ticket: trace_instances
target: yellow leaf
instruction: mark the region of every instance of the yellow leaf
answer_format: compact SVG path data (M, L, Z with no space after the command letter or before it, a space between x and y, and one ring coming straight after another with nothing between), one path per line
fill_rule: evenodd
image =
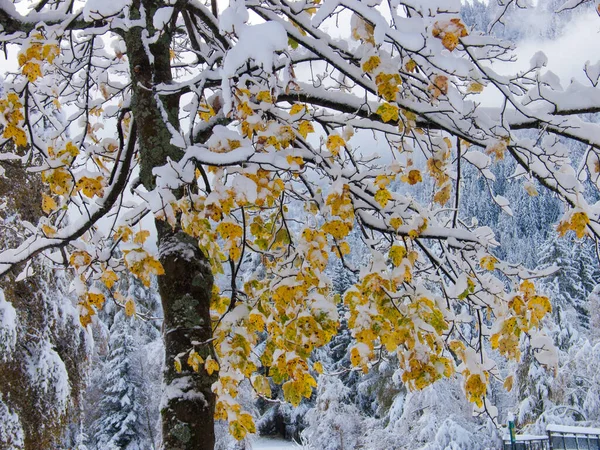
M78 180L75 187L85 195L90 198L94 197L96 194L99 198L103 196L103 187L102 183L103 177L101 176L95 177L95 178L83 176Z
M468 400L474 403L479 407L483 407L483 399L485 396L487 389L486 384L482 381L482 377L478 374L473 374L468 377L465 383L465 390L467 394Z
M384 208L392 197L392 195L389 190L385 189L379 189L376 193L374 197L375 200Z
M514 379L512 375L508 376L507 376L503 384L504 388L509 392L511 391L513 387Z
M241 425L250 433L255 433L255 425L251 415L247 413L242 413L238 416L238 420Z
M133 316L135 314L136 310L135 304L133 300L132 299L128 299L125 304L125 314L129 317Z
M209 121L211 117L215 116L215 112L212 106L206 103L203 103L198 106L198 114L203 121Z
M124 242L128 242L131 237L133 233L133 232L130 227L126 226L120 226L115 233L113 238L116 240L121 240Z
M408 175L404 176L401 177L401 180L406 182L411 185L414 185L420 182L422 182L422 176L420 171L416 169L414 169L409 171Z
M328 137L326 145L327 149L336 157L339 153L340 147L341 147L345 146L345 142L343 138L340 136L336 134L332 134L328 136Z
M441 205L445 205L448 201L450 199L451 191L451 186L448 182L447 184L445 184L443 188L436 192L434 196L434 201L439 204Z
M23 147L27 145L27 139L25 131L21 128L11 123L6 125L3 133L3 137L7 139L12 139L15 144L20 147Z
M394 101L399 90L399 86L402 82L402 81L398 73L394 74L379 73L376 77L375 80L377 87L378 94L386 100L389 101Z
M91 255L87 251L78 250L80 251L75 251L70 255L69 262L70 265L76 268L78 268L82 266L86 266L90 264L92 259Z
M483 91L484 87L481 83L472 81L474 82L469 83L467 90L468 93L480 93Z
M393 121L395 122L399 120L399 109L397 106L387 103L380 105L377 110L377 114L381 116L382 120L385 122Z
M269 381L265 376L261 375L254 375L252 378L252 385L258 394L263 395L267 397L271 397L272 393Z
M150 231L145 230L141 230L143 231L140 231L135 234L133 242L142 245L147 239L150 235Z
M351 249L350 250L350 246L347 242L343 242L339 244L339 249L341 253L341 255L346 255L350 253Z
M530 182L525 182L524 184L524 188L528 194L528 195L533 197L538 195L538 192L534 184Z
M23 65L22 69L22 73L28 78L29 82L34 82L38 78L42 76L41 69L38 63L30 61Z
M87 295L87 299L89 303L99 309L102 308L103 305L105 301L105 297L103 294L99 293L88 293Z
M489 255L481 258L480 262L480 266L485 269L489 271L493 271L495 268L495 264L499 261L493 256Z
M447 32L442 39L442 45L450 51L452 52L458 45L459 41L459 39L457 35L451 32Z
M81 324L83 328L87 327L87 325L91 324L92 320L91 316L88 314L84 314L86 315L80 315L79 319Z
M392 217L389 222L391 227L395 230L398 230L399 227L403 225L403 220L399 217Z
M219 366L218 362L214 360L211 356L207 356L209 357L207 358L204 366L206 371L210 376L214 373L212 372L218 372L219 370Z
M315 370L318 374L322 374L324 370L323 366L321 362L318 361L313 364L314 371Z
M394 266L399 266L407 254L406 248L403 246L397 245L393 245L395 246L392 246L389 252L389 256Z
M348 235L351 230L351 226L347 223L340 220L333 220L328 222L327 222L321 227L323 231L331 235L338 240L344 239Z
M301 402L302 396L299 389L298 383L294 381L288 381L282 385L284 394L284 398L294 406L298 406Z
M55 228L47 224L43 224L45 225L42 225L42 230L44 234L48 237L52 237L56 235L56 231L57 231Z
M265 102L269 103L273 103L273 102L270 91L265 91L260 91L257 96L256 98L258 102L264 101Z
M532 281L528 280L524 280L520 285L519 290L524 293L525 297L528 298L532 296L535 292L535 287Z
M111 289L118 280L118 276L113 270L109 269L102 274L101 279L101 280L108 289Z
M301 112L306 109L305 105L297 103L296 103L291 107L290 111L290 115L294 115Z
M177 358L175 358L174 361L174 367L177 373L181 373L182 369L182 365L180 360Z
M42 209L44 213L49 214L55 210L56 210L58 206L56 202L52 197L45 194L43 194L42 205Z
M405 69L409 72L414 72L417 66L416 62L412 59L410 59L405 65Z
M447 94L448 90L448 79L449 78L444 75L438 75L434 78L433 82L433 86L442 94Z
M298 128L298 132L305 138L307 138L307 135L314 132L314 128L311 122L307 121L301 121L299 124Z
M362 66L363 70L368 73L372 73L374 69L375 69L380 65L381 61L380 57L375 55L376 56L371 56Z
M203 365L205 361L204 360L201 355L196 352L195 350L191 350L189 354L187 361L187 364L196 372L198 372L201 365Z
M572 214L568 221L563 221L557 226L557 230L562 237L569 230L573 230L578 238L583 238L585 235L587 226L590 222L589 218L585 212L577 212Z
M498 140L491 144L486 147L485 153L489 155L494 155L496 160L501 160L504 158L504 154L507 148L507 143L502 140Z

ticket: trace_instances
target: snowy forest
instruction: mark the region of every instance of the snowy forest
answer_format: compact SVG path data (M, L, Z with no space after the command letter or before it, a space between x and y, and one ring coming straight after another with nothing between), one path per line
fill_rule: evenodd
M473 450L502 448L510 419L520 434L544 435L549 424L600 428L600 79L600 1L581 0L0 0L0 357L0 450L232 450L300 448L308 450Z

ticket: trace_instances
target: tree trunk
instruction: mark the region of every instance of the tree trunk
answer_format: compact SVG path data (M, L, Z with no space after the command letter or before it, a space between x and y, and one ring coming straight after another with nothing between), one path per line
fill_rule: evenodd
M215 396L210 388L217 376L209 376L201 365L197 374L186 364L187 356L193 342L208 342L212 336L209 307L213 281L210 265L194 240L181 231L173 231L166 223L158 223L161 261L166 273L159 278L159 288L164 310L164 337L166 357L166 367L164 373L164 388L162 412L164 450L179 449L212 450L215 444L214 427ZM205 359L212 350L212 345L208 344L196 346L195 350ZM183 353L181 371L175 369L174 358Z
M210 265L198 247L197 242L177 228L173 230L167 223L157 221L159 254L166 274L157 278L164 312L165 364L162 407L163 450L213 450L215 441L214 432L214 419L215 397L211 389L217 375L209 376L201 365L197 373L186 363L189 352L193 347L192 342L205 344L196 346L195 350L204 358L213 353L210 308L213 280ZM166 163L169 157L177 162L183 155L182 150L170 144L171 134L165 123L153 91L154 85L172 82L170 59L171 34L167 30L149 49L154 61L150 60L142 42L142 27L128 30L125 37L132 81L132 94L131 109L137 128L137 140L140 158L140 180L149 191L156 186L151 170ZM160 99L171 124L175 129L179 129L178 117L179 95L171 95ZM147 20L147 29L150 37L153 33L152 17L162 2L155 0L142 0ZM133 2L131 13L133 19L139 16L140 0ZM175 358L181 354L181 371L175 370Z

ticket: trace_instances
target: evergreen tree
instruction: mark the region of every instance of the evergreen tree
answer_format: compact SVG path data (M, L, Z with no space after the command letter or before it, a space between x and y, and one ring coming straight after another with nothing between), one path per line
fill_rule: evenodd
M99 406L104 415L95 425L93 441L98 449L120 449L134 450L146 448L139 433L140 423L143 419L140 402L141 390L141 383L139 369L136 359L139 347L135 339L133 320L126 316L124 312L120 311L115 315L115 321L111 329L108 358L103 368L105 382L103 387L104 396Z
M546 241L541 245L539 267L543 269L548 269L555 267L556 271L544 279L542 284L553 299L554 311L554 317L562 331L572 326L576 329L587 328L589 319L586 304L593 285L592 277L595 271L589 271L586 266L591 264L589 251L575 245L575 241L570 236L560 237L553 232ZM586 255L585 260L578 260ZM563 340L562 345L566 345Z

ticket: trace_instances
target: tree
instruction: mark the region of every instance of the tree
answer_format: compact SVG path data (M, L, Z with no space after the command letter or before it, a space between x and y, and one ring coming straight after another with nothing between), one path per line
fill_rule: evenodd
M138 349L131 326L124 313L120 311L116 315L114 324L111 328L110 351L104 369L106 383L104 387L105 394L99 406L105 415L97 424L94 439L97 443L98 448L132 449L145 448L138 440L138 430L143 422L143 414L140 403L141 377L135 358Z
M80 430L82 396L85 385L89 342L79 324L79 314L72 304L72 298L66 294L68 282L62 275L50 276L41 263L33 262L19 271L0 280L0 410L0 448L18 449L27 448L52 448L64 443L71 447L69 428L73 429L75 436ZM25 171L18 163L3 162L6 178L0 178L0 246L5 247L15 243L27 224L37 222L41 216L42 185L38 177Z
M597 187L600 173L599 132L585 113L597 112L596 87L600 70L593 63L585 66L586 83L573 82L565 89L544 68L548 58L538 52L527 70L501 77L488 62L511 60L512 44L467 28L460 18L460 0L365 2L350 0L306 1L232 1L226 10L195 0L38 1L18 11L13 1L0 2L0 34L15 70L8 76L0 106L3 127L1 161L16 157L45 183L41 205L46 217L23 229L15 246L0 251L0 275L7 275L37 256L73 271L83 327L87 327L108 297L133 315L136 303L119 293L115 282L126 269L147 285L156 274L164 312L165 372L162 416L164 449L213 449L214 418L228 420L230 432L239 440L254 429L253 419L235 400L238 384L248 378L259 396L270 396L270 381L283 384L284 397L294 405L310 395L316 383L308 356L336 333L339 316L325 271L332 252L358 279L343 297L355 343L350 352L351 363L365 373L382 352L396 353L405 386L417 390L459 371L466 396L481 411L496 416L486 394L490 378L499 377L484 341L508 358L520 358L520 340L530 339L530 350L543 364L554 364L552 345L538 324L551 309L550 300L536 292L533 272L501 261L490 252L496 244L491 228L477 226L459 210L463 167L473 165L488 181L494 177L489 167L504 157L516 160L517 176L532 195L539 187L553 192L566 206L557 231L596 239L600 232L598 210L590 207L584 177ZM356 228L372 256L366 267L354 268L346 257L353 251L346 238ZM589 148L579 160L573 159L559 139L582 142ZM479 94L485 90L497 92L503 101L492 107L481 105ZM263 264L252 273L241 269L248 253L257 254ZM426 181L433 188L424 202L410 193ZM505 196L492 195L499 208L511 212ZM514 2L504 0L494 21L498 22ZM264 332L267 337L258 355L252 350ZM214 284L214 275L229 277L227 284ZM148 239L156 228L157 251ZM522 130L536 130L536 140Z

